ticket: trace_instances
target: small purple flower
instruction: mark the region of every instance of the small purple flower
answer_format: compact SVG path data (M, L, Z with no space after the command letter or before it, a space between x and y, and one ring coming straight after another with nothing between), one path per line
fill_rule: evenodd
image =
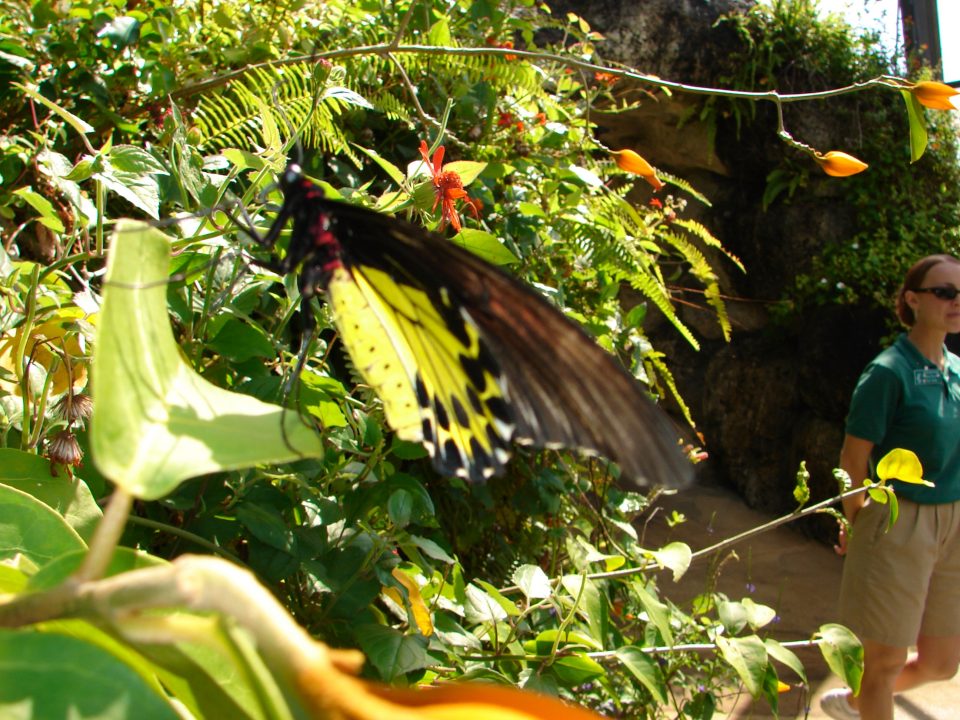
M756 587L754 583L750 582L747 582L745 586L747 590L747 592L752 594L756 591Z

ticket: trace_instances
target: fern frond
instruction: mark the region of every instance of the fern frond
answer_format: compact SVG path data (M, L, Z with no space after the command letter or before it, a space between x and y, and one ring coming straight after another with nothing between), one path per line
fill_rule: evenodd
M327 152L343 153L355 163L359 162L335 119L347 109L354 106L372 107L367 101L352 89L338 85L320 84L314 73L314 64L306 61L280 67L270 65L251 68L222 92L202 98L194 118L203 132L205 145L215 148L234 146L266 145L264 121L264 106L271 108L287 121L283 126L303 127L301 140L307 147L317 147ZM335 79L332 72L327 81Z
M692 333L680 319L670 299L669 293L664 286L656 281L652 275L644 273L624 273L621 268L614 266L603 266L605 270L618 279L626 282L633 288L649 299L663 314L694 349L699 349L700 345Z
M719 283L713 282L706 285L704 295L707 302L714 310L716 314L718 323L726 341L730 340L732 333L732 328L726 308L726 305L720 295Z
M648 376L656 379L658 385L662 382L667 388L679 407L686 421L692 427L696 427L691 413L676 385L674 377L663 360L663 354L658 352L648 352L642 357L647 369Z
M707 245L718 249L729 259L743 272L745 272L744 266L738 257L726 249L718 239L702 224L694 220L677 218L673 221L673 225L684 229L703 241Z
M690 271L704 286L704 292L706 301L716 312L718 322L726 340L730 340L731 328L725 305L722 300L717 276L700 250L686 238L676 233L668 233L663 236L686 260L690 265Z
M686 192L699 201L708 207L712 207L712 204L707 197L698 191L684 179L663 171L658 168L657 173L658 177L664 182L672 185Z

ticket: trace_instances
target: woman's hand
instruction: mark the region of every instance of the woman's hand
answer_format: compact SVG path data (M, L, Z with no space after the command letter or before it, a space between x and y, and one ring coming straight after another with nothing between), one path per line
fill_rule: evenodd
M874 446L872 442L849 435L845 436L840 458L840 467L846 471L855 487L859 486L862 481L869 477L868 465L870 454ZM857 516L862 509L866 500L864 492L845 498L842 502L844 513L850 525L838 521L839 526L838 541L834 546L835 553L842 556L846 554L849 539L847 529L852 527Z
M846 554L848 541L847 524L839 520L838 521L839 530L838 535L838 542L833 546L835 551L838 555L843 556ZM852 527L852 522L850 524Z

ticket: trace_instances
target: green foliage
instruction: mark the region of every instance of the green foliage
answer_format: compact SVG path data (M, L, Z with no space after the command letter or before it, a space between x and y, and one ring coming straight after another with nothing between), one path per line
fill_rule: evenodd
M0 25L1 219L8 254L0 252L0 553L0 590L29 607L28 590L66 592L90 584L121 605L126 597L95 583L61 581L85 553L113 555L113 541L92 539L101 501L119 486L138 499L109 572L142 591L170 559L191 551L217 554L252 570L299 623L329 645L363 649L369 676L405 685L444 679L486 679L555 694L625 717L710 717L724 693L740 684L775 707L779 666L805 679L791 652L768 636L773 610L707 592L689 609L663 598L658 570L681 576L693 559L685 544L645 549L634 526L650 508L645 497L617 490L608 464L565 451L519 452L506 475L476 487L434 475L422 448L397 440L384 423L381 403L356 378L340 348L326 307L317 307L320 331L291 398L283 390L300 339L296 282L270 272L270 259L241 253L248 223L262 232L277 216L276 175L293 154L330 194L437 227L433 189L420 168L419 141L441 140L468 188L483 208L456 240L533 284L662 394L676 394L667 360L643 336L643 320L654 307L694 346L672 302L671 282L689 270L726 336L731 330L705 246L725 252L708 228L684 216L686 197L706 202L684 179L664 177L678 196L643 206L627 198L648 197L595 140L589 112L608 87L567 72L566 64L594 59L596 36L580 17L551 17L527 2L333 2L188 4L5 3ZM105 677L129 669L131 701L170 710L172 696L196 717L300 717L306 713L279 671L233 620L186 612L188 601L172 584L159 589L177 612L97 615L102 605L77 609L80 619L27 625L0 639L0 667L17 648L43 659L58 654L74 668L94 663ZM158 230L108 233L112 221L128 215L162 219L174 252L169 268ZM96 374L95 464L79 462L87 449L91 363ZM35 674L58 703L71 695L76 673L49 691L50 662L38 659ZM106 682L97 692L112 703L120 692ZM248 596L239 594L230 610L239 619ZM210 594L226 603L231 595L216 585ZM538 56L515 56L508 41ZM102 280L104 251L109 251L110 275Z
M856 225L849 235L825 245L784 296L787 315L805 313L812 307L840 302L888 307L908 266L926 254L960 251L960 149L957 142L957 122L954 114L923 109L908 92L907 114L901 99L891 92L871 92L831 101L830 134L804 140L839 145L819 148L847 150L869 164L869 171L843 180L814 180L811 173L823 178L807 159L797 163L788 152L769 173L762 206L768 211L778 202L788 202L798 190L830 183L830 203L852 207ZM894 72L894 61L875 33L856 34L841 17L819 18L816 0L765 0L744 15L729 17L746 49L731 58L732 73L725 79L732 88L797 93L849 86ZM709 112L732 111L739 131L755 135L771 119L758 116L755 102L708 100ZM808 127L805 117L788 105L784 109L785 124ZM925 133L930 137L924 154L922 146Z

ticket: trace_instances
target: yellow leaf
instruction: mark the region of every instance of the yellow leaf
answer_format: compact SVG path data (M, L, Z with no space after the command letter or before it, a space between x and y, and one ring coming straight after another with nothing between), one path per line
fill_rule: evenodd
M399 568L393 568L391 575L407 590L411 610L415 623L422 634L427 637L431 636L434 630L430 612L424 601L419 587L416 582Z
M30 365L52 373L51 393L55 396L63 394L71 384L74 391L78 392L84 388L87 378L87 352L83 346L79 333L70 327L81 317L72 317L64 311L55 319L31 326L24 348L24 357L30 361ZM25 328L21 325L17 330L0 340L0 368L7 370L13 378L17 377L14 366L14 358ZM20 395L22 387L16 382L1 380L0 386L5 392ZM66 354L70 357L69 365L62 360Z
M896 448L885 455L877 465L877 477L883 481L894 480L914 484L921 484L929 486L934 485L922 478L923 470L919 459L916 454L909 450Z

